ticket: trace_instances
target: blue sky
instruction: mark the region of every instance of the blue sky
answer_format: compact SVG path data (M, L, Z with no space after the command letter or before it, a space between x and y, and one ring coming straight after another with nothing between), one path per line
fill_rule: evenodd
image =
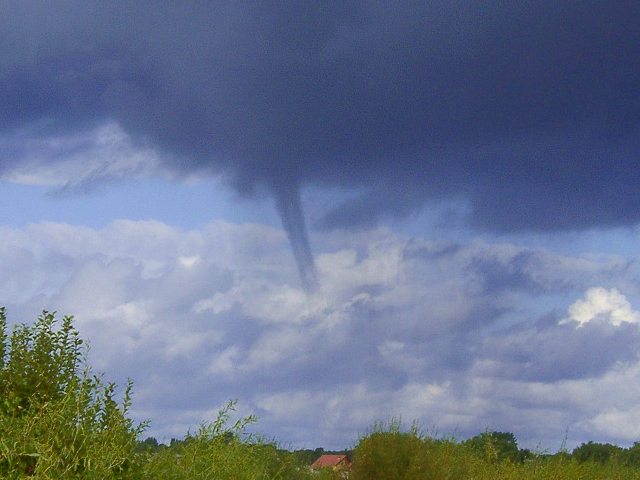
M44 186L25 185L4 181L2 185L1 200L4 224L20 228L30 223L50 221L83 225L93 227L103 227L115 219L130 219L141 220L156 219L184 229L201 227L213 219L223 219L238 222L263 221L268 224L279 224L278 216L270 203L251 203L235 195L227 188L214 180L180 183L157 179L140 179L129 181L124 180L96 190L80 193L59 194L55 188Z
M257 413L259 430L293 447L349 447L374 421L397 416L464 437L490 429L514 432L524 446L557 449L567 433L570 446L588 440L629 444L639 440L640 323L638 169L640 110L636 5L535 2L508 5L446 2L388 8L379 2L247 6L223 1L189 6L71 2L56 6L8 2L0 23L0 299L13 322L32 319L42 308L75 315L97 368L120 382L135 379L135 417L151 419L149 434L165 439L180 436L231 398L238 398L241 413Z

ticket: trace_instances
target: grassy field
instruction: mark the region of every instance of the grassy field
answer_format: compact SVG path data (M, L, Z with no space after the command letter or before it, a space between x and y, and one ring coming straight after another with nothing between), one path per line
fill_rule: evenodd
M235 402L229 402L212 422L203 422L198 430L166 446L151 439L141 440L146 424L135 425L128 416L132 400L132 383L128 384L120 401L115 401L115 384L106 382L87 365L84 345L69 316L58 322L52 313L44 312L33 325L19 325L8 331L4 309L0 308L0 479L32 478L46 480L82 479L235 480L292 480L349 478L353 480L480 480L535 479L626 480L640 479L640 445L625 449L611 445L587 443L570 453L542 454L519 449L514 435L502 432L485 432L465 441L433 438L419 433L416 428L404 429L400 423L374 424L370 432L359 439L350 454L352 468L348 473L331 471L311 472L308 466L322 450L289 451L279 448L276 443L247 433L247 426L257 420L252 416L231 420Z

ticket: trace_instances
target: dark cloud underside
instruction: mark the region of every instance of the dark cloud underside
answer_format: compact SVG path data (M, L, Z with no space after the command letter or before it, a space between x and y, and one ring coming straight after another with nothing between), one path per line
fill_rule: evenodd
M313 185L357 188L363 196L329 214L324 223L332 227L374 222L380 214L403 215L433 199L466 197L472 208L472 222L482 228L501 231L566 229L637 223L640 218L637 160L640 117L640 5L635 2L510 2L439 2L407 3L389 8L386 2L308 4L272 2L258 6L232 2L184 4L63 2L55 5L2 1L0 25L0 118L3 131L72 132L106 121L117 121L132 137L155 143L176 171L222 173L243 193L262 185L297 203L298 186ZM10 152L0 152L0 168L8 169L15 160Z

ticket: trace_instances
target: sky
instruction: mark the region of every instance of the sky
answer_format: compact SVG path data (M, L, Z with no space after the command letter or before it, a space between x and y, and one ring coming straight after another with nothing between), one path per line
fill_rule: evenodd
M292 448L350 448L375 421L399 417L435 433L465 438L487 430L514 432L522 446L552 450L590 440L628 445L640 440L640 266L637 246L640 239L640 87L640 6L637 2L551 1L491 2L422 2L276 2L62 2L0 1L0 299L12 323L32 321L43 309L74 315L81 334L89 340L91 364L121 385L134 379L134 417L152 421L147 433L163 440L181 437L231 399L238 399L238 415L257 414L257 430Z

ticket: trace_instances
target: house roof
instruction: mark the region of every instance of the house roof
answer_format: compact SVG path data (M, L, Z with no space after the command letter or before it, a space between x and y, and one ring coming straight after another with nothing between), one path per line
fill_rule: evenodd
M324 454L319 457L311 466L312 469L318 469L330 467L336 467L340 465L347 465L350 463L346 455Z

